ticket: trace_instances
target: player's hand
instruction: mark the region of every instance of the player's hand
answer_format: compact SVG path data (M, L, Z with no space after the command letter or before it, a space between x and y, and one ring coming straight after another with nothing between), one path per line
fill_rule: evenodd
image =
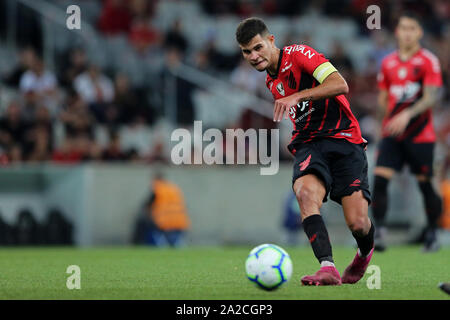
M276 100L274 106L274 114L273 121L276 122L280 122L283 118L288 119L288 115L289 109L291 106L295 106L299 101L298 97L295 94L293 95Z
M411 118L410 112L407 108L396 115L387 123L386 128L387 131L389 135L394 136L398 136L402 134L406 128Z
M362 137L364 148L365 151L367 151L368 141L364 138Z

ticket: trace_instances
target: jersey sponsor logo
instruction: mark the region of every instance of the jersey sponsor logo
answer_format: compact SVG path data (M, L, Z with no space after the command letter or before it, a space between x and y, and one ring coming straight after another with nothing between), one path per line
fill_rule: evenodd
M300 45L293 45L291 46L287 47L283 50L288 54L291 54L291 52L295 52L298 51L302 53L305 56L310 59L316 54L309 49L305 51L306 48L304 46Z
M397 74L399 79L403 79L406 78L407 74L407 69L403 67L401 68L399 68Z
M412 99L418 94L421 89L421 87L420 83L416 82L407 81L404 85L391 85L389 89L390 94L391 94L400 102L407 102Z
M299 108L301 112L303 112L305 108L305 107L309 106L309 101L302 101L301 103L301 107L299 102L297 105Z
M315 109L314 107L312 108L306 112L296 119L295 118L295 123L299 123L301 121L307 116L316 110ZM303 105L300 110L300 111L304 110L305 106L308 106L309 102L310 101L304 101L308 104ZM301 106L297 105L298 108L301 108L299 107Z
M283 68L282 68L281 72L285 72L286 71L292 67L292 63L289 64L289 65Z
M296 108L295 106L291 106L289 110L289 116L291 119L295 119L296 115Z
M307 158L307 159L300 163L299 166L300 167L300 171L304 171L308 166L310 163L311 157L311 153Z
M285 92L282 82L279 82L277 86L276 87L277 91L283 96L285 96Z
M310 101L302 101L302 102L297 104L297 105L290 107L289 112L289 116L294 122L298 124L300 122L306 117L314 111L315 111L315 108L307 109L309 106ZM306 109L307 111L300 116L299 116L302 111L303 113Z

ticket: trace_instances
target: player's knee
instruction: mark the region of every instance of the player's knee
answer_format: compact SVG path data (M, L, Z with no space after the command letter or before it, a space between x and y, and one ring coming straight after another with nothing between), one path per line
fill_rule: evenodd
M391 169L392 168L378 166L374 168L374 172L375 176L379 176L384 178L388 180L390 180L393 176L395 174L395 170Z
M348 226L352 233L357 235L362 236L366 234L370 228L370 222L367 216L363 214L358 214L348 221Z
M298 190L295 190L296 197L300 205L300 207L315 207L320 208L323 199L319 199L318 194L318 193L315 187L308 185L303 185L300 187L296 189Z

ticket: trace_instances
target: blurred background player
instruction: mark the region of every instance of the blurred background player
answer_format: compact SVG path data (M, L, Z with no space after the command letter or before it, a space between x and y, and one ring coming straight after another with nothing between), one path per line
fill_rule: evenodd
M274 35L270 34L263 20L256 18L247 18L239 24L236 31L236 39L240 46L244 58L257 70L267 72L266 83L275 100L273 120L278 122L289 117L294 125L293 135L288 148L295 157L292 185L300 207L303 227L321 267L315 274L302 277L302 285L339 285L343 283L355 283L361 279L372 257L373 247L374 227L368 216L368 206L370 202L370 196L367 173L368 166L364 148L366 141L362 138L358 122L352 113L348 102L344 95L349 92L347 83L328 60L309 46L292 44L280 49L276 47ZM326 201L329 193L331 199L342 205L346 222L358 245L358 251L353 261L344 272L342 279L334 264L329 236L320 212L321 204Z
M433 166L433 154L436 138L433 126L431 108L437 103L438 89L442 84L441 70L439 62L435 55L426 49L421 47L420 41L423 35L423 30L416 15L409 13L403 13L399 18L395 33L399 49L384 57L378 77L379 93L379 104L385 113L382 125L382 139L379 145L376 167L374 171L375 177L373 200L373 216L378 229L375 235L375 250L384 251L386 247L386 230L385 221L388 204L388 185L395 172L399 172L404 164L408 164L411 172L415 175L424 200L428 223L425 235L424 251L436 251L439 247L437 236L437 225L442 209L441 199L432 186Z
M285 241L289 246L294 246L299 244L299 234L302 229L301 216L299 205L294 193L290 191L286 198L283 207L283 218L282 225L285 230Z

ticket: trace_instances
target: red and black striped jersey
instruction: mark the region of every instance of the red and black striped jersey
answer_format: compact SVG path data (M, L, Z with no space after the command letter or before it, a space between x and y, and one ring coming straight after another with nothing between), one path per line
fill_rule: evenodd
M289 116L294 126L290 143L287 147L294 155L299 144L304 143L320 138L341 138L356 144L363 143L359 125L350 108L349 102L344 95L339 95L332 98L310 101L305 101L291 107L289 111ZM336 70L326 58L309 46L294 44L281 49L276 74L272 76L267 72L266 83L275 100L291 95L299 91L320 85L327 76Z
M442 79L439 61L436 56L426 49L422 48L406 61L402 61L396 51L388 55L383 59L380 71L378 75L378 87L382 90L388 90L388 104L385 117L382 126L382 134L385 138L388 134L384 129L388 121L394 116L406 108L410 107L422 97L424 86L442 86ZM395 139L400 140L409 139L416 143L427 143L434 142L436 139L432 121L432 113L431 108L411 119L403 134Z

